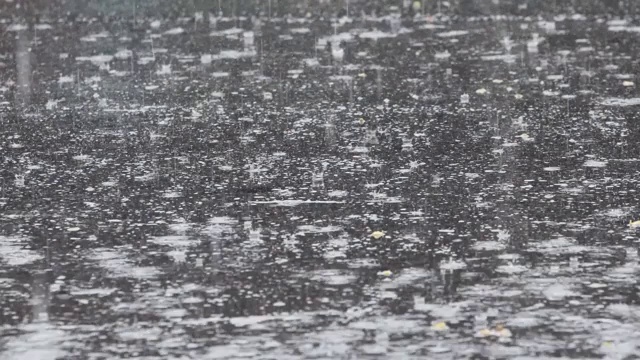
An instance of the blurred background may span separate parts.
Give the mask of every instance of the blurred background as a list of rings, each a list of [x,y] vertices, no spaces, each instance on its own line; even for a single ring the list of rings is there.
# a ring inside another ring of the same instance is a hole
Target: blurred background
[[[175,17],[192,14],[196,12],[206,12],[223,16],[269,14],[276,16],[285,14],[298,15],[305,15],[311,11],[316,16],[326,16],[344,14],[349,7],[349,15],[354,16],[363,12],[369,14],[373,12],[380,14],[386,11],[401,9],[409,15],[417,8],[422,12],[431,14],[440,13],[451,15],[477,15],[500,14],[541,15],[567,12],[587,15],[608,14],[614,16],[634,16],[640,7],[637,0],[447,0],[424,0],[420,1],[406,0],[223,0],[33,0],[21,1],[9,0],[0,3],[0,11],[18,7],[25,16],[50,16],[66,13],[72,16],[79,13],[90,16],[108,15],[128,18],[145,15],[152,16]]]

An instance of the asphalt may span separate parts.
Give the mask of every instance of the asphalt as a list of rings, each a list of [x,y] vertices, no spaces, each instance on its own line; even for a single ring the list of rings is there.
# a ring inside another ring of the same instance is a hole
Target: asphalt
[[[0,359],[466,359],[638,359],[640,339],[638,170],[640,165],[638,70],[640,7],[632,1],[433,1],[429,2],[355,1],[64,1],[3,2],[0,6]]]

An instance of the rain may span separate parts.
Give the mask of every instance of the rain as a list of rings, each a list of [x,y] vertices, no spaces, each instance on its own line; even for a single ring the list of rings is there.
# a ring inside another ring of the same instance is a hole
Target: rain
[[[640,353],[639,245],[640,213],[635,177],[640,169],[637,60],[639,55],[640,5],[633,0],[268,0],[108,0],[4,1],[0,5],[0,359],[535,359],[636,359]]]

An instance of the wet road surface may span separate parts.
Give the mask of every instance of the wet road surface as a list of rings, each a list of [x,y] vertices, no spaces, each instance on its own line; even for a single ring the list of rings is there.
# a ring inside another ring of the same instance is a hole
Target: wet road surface
[[[246,1],[203,4],[192,2],[99,5],[90,1],[74,9],[36,4],[19,9],[12,1],[0,5],[0,348],[1,359],[518,359],[551,358],[637,359],[640,336],[637,176],[640,163],[637,82],[640,22],[632,16],[633,4],[592,1],[578,8],[546,1],[513,4],[449,2],[349,2],[312,1],[260,3]]]

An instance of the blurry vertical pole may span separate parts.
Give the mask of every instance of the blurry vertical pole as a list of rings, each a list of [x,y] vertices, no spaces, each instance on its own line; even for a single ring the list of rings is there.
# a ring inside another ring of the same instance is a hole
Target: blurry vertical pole
[[[17,42],[15,58],[16,59],[17,85],[15,98],[16,104],[16,108],[21,108],[23,109],[29,105],[31,92],[31,54],[29,46],[28,31],[26,30],[22,30],[17,33]]]

